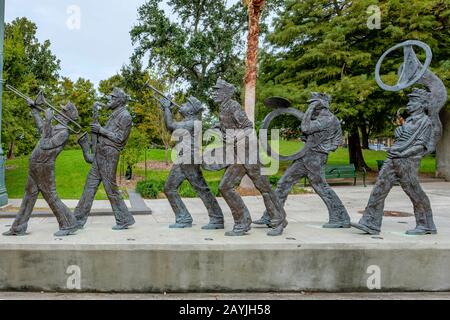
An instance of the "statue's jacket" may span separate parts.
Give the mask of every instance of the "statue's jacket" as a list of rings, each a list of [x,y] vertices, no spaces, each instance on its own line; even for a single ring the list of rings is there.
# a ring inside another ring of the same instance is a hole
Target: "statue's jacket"
[[[253,124],[248,118],[245,112],[237,101],[233,100],[229,100],[221,104],[220,109],[220,115],[221,131],[225,134],[227,129],[231,129],[238,130],[238,129],[245,130],[253,129]]]
[[[225,138],[226,144],[234,144],[235,161],[248,164],[252,164],[253,161],[259,161],[258,145],[256,140],[253,140],[255,146],[255,150],[249,147],[244,154],[238,153],[239,144],[244,141],[244,139],[248,138],[252,139],[256,137],[254,130],[254,126],[241,106],[237,101],[233,100],[224,101],[220,106],[220,113],[219,117],[220,121],[220,129]],[[234,130],[235,135],[232,140],[227,135],[229,130]],[[256,152],[256,159],[254,154],[250,155],[252,149]],[[224,150],[225,155],[228,149]],[[225,144],[223,148],[227,148]]]
[[[97,148],[103,149],[105,147],[111,147],[120,152],[125,148],[129,135],[131,131],[132,123],[132,117],[125,106],[117,109],[112,113],[104,128],[109,133],[106,135],[99,135],[98,138]]]
[[[69,137],[69,133],[68,129],[61,125],[57,125],[50,128],[50,132],[48,134],[42,136],[32,153],[30,160],[30,164],[36,163],[43,164],[54,165],[55,161],[58,156],[62,151]]]
[[[419,159],[425,155],[434,151],[434,148],[432,144],[433,126],[431,119],[425,114],[408,117],[406,123],[396,129],[395,133],[396,141],[391,149],[401,153],[408,153],[408,151],[419,146],[423,146],[424,150],[423,154],[417,154],[407,158],[412,158]]]
[[[302,139],[305,143],[301,157],[302,158],[309,154],[317,153],[327,155],[331,152],[335,151],[343,142],[342,132],[339,120],[328,110],[325,114],[321,114],[314,119],[312,119],[303,123],[301,128],[303,135]]]

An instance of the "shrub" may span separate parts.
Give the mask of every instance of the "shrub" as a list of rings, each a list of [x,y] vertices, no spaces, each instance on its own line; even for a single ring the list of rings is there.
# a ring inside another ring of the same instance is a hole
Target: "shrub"
[[[136,186],[136,190],[142,197],[150,199],[157,199],[159,194],[164,191],[164,186],[165,182],[164,181],[152,180],[147,180],[145,181],[139,181]]]
[[[159,194],[161,194],[164,190],[165,180],[148,180],[146,181],[139,181],[136,186],[136,191],[143,197],[149,199],[157,199]],[[199,196],[194,190],[188,181],[184,181],[182,185],[180,186],[179,191],[180,196],[184,198],[195,198]],[[220,196],[219,187],[220,181],[209,181],[208,184],[214,196]]]
[[[278,183],[281,178],[277,176],[270,176],[269,179],[271,185],[273,186],[277,186]]]
[[[179,189],[179,193],[181,197],[188,198],[194,198],[198,197],[197,193],[194,190],[188,181],[185,181],[181,186]],[[214,196],[218,197],[219,195],[220,197],[219,186],[220,182],[218,181],[211,181],[207,182],[210,189]]]

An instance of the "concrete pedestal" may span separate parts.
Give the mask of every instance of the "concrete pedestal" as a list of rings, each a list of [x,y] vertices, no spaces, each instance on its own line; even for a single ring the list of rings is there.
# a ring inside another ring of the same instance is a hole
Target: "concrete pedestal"
[[[382,291],[450,291],[450,214],[449,209],[450,183],[424,184],[431,199],[439,231],[439,235],[422,237],[407,236],[403,233],[414,226],[414,218],[386,218],[381,237],[364,236],[357,229],[335,230],[323,230],[320,225],[327,220],[324,206],[316,195],[294,196],[286,203],[290,224],[282,237],[271,238],[266,236],[266,229],[254,228],[247,237],[235,238],[224,237],[224,230],[204,231],[199,228],[207,221],[205,210],[196,198],[186,201],[193,214],[196,225],[192,229],[176,230],[168,229],[168,225],[174,219],[166,200],[149,201],[154,215],[137,216],[136,228],[119,232],[110,230],[114,222],[112,217],[92,217],[85,229],[68,238],[58,239],[51,236],[58,228],[54,218],[35,218],[31,220],[28,236],[16,238],[0,237],[0,290],[74,291],[101,292],[232,292],[249,291],[253,292],[322,291],[340,292],[347,291],[369,291],[380,286]],[[360,218],[359,210],[364,208],[371,188],[346,187],[335,189],[348,207],[354,221]],[[387,203],[387,209],[412,212],[409,201],[399,188],[395,188]],[[262,211],[262,200],[258,197],[244,198],[257,219]],[[0,231],[6,231],[11,219],[0,219]],[[232,228],[230,211],[225,209],[228,230]],[[221,198],[220,205],[226,207]]]

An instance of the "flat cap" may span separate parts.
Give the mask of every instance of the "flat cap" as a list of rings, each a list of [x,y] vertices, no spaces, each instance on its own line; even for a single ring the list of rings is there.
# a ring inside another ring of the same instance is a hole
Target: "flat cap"
[[[196,98],[192,96],[191,96],[187,98],[187,101],[190,103],[194,110],[196,114],[204,111],[204,108],[202,102]]]
[[[213,87],[213,89],[216,89],[223,90],[229,94],[229,95],[233,95],[237,90],[235,86],[221,79],[218,79],[216,83]]]
[[[318,101],[320,102],[324,105],[328,107],[332,100],[332,99],[330,95],[324,93],[320,93],[314,92],[315,93],[311,93],[311,98],[307,101],[310,102]]]
[[[123,100],[128,101],[130,100],[130,96],[126,94],[123,90],[117,87],[115,87],[112,92],[109,96],[118,98],[123,99]]]

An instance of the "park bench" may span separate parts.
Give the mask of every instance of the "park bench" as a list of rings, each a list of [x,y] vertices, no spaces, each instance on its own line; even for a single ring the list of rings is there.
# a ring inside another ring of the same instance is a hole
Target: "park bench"
[[[327,165],[325,171],[325,176],[327,180],[344,179],[354,179],[354,186],[357,184],[358,173],[353,163],[348,165]],[[363,181],[364,187],[367,187],[366,182],[366,171],[364,168],[361,173]],[[305,178],[305,188],[307,184],[307,178]]]

